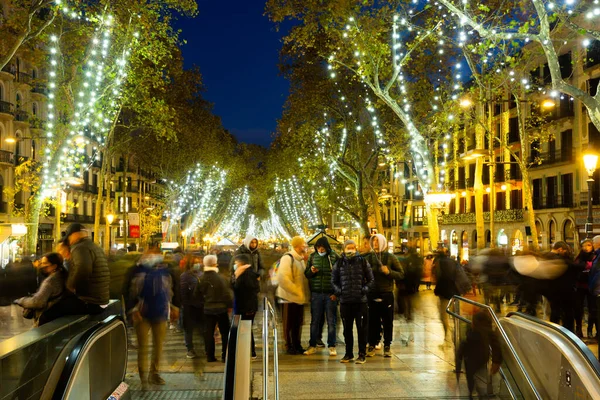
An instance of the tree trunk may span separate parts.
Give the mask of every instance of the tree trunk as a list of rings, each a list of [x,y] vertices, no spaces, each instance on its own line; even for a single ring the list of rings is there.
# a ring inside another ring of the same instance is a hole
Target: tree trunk
[[[529,171],[526,166],[520,164],[522,174],[523,194],[524,204],[527,211],[528,217],[527,219],[530,226],[532,239],[532,248],[535,252],[539,250],[538,235],[535,218],[535,214],[533,206],[533,200],[531,182]]]
[[[103,199],[104,182],[105,172],[105,161],[106,157],[103,157],[103,161],[98,178],[98,192],[96,200],[95,211],[94,227],[95,237],[95,242],[99,245],[103,246],[100,240],[100,230]],[[104,240],[107,244],[108,238],[104,238]],[[106,244],[104,247],[107,248]]]
[[[428,217],[427,220],[429,233],[430,245],[430,250],[433,251],[439,247],[437,243],[441,242],[439,225],[437,218],[440,210],[433,207],[427,206],[427,213]]]
[[[381,214],[381,208],[379,204],[378,197],[377,193],[373,190],[370,190],[370,193],[371,201],[373,205],[373,211],[375,218],[376,227],[378,232],[383,234],[383,230],[384,232]]]
[[[43,202],[40,190],[36,194],[30,197],[29,201],[28,211],[25,216],[25,221],[27,225],[27,232],[24,253],[29,255],[37,253],[38,232],[40,215]]]
[[[483,186],[482,182],[483,162],[483,158],[477,158],[476,161],[474,184],[475,206],[475,213],[477,237],[477,249],[480,250],[485,248],[485,222],[483,212]]]

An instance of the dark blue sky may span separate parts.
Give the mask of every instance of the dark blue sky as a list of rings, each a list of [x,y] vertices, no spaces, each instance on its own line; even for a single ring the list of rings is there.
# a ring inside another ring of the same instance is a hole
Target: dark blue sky
[[[198,0],[199,14],[195,19],[181,18],[176,24],[182,31],[182,37],[188,42],[183,48],[186,67],[190,67],[195,64],[200,67],[207,90],[205,97],[214,104],[214,112],[222,118],[224,127],[232,132],[240,141],[265,145],[269,145],[290,86],[279,74],[277,65],[283,33],[275,31],[275,27],[264,15],[264,0]]]

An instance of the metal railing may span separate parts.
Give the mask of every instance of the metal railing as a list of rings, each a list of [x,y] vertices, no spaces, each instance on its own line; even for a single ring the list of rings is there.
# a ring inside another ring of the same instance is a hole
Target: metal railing
[[[460,335],[460,323],[461,321],[470,325],[473,322],[461,315],[460,303],[462,302],[478,308],[487,311],[492,318],[493,323],[500,335],[505,345],[503,348],[508,350],[509,354],[502,354],[505,364],[508,360],[516,371],[509,368],[505,371],[501,371],[505,382],[510,382],[508,375],[515,375],[516,372],[524,385],[521,386],[515,381],[524,399],[543,399],[535,387],[531,378],[527,372],[514,347],[511,343],[505,330],[501,325],[499,320],[495,313],[491,307],[459,296],[454,296],[450,300],[446,308],[446,313],[454,317],[454,336],[455,348],[458,348],[461,340]],[[511,392],[515,389],[507,385]],[[455,369],[461,369],[458,364]],[[520,398],[518,396],[513,398]]]
[[[270,322],[271,322],[273,333],[273,339],[274,365],[273,369],[274,387],[274,396],[275,400],[279,400],[278,357],[277,328],[277,322],[276,313],[274,309],[267,298],[265,296],[263,304],[263,329],[262,333],[263,345],[263,400],[268,400],[268,390],[269,376],[268,372],[269,366],[269,334]],[[269,320],[271,316],[273,320]]]

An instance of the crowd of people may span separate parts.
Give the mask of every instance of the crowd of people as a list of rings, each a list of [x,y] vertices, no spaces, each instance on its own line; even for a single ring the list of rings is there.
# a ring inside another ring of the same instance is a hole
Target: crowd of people
[[[265,266],[257,238],[250,235],[234,253],[221,252],[217,254],[183,253],[179,249],[167,257],[156,247],[151,246],[133,260],[122,280],[122,286],[116,296],[122,296],[129,323],[137,336],[139,374],[143,385],[166,383],[159,374],[162,349],[169,323],[183,330],[187,358],[199,358],[194,335],[199,332],[207,362],[225,361],[231,314],[253,322],[258,311],[260,293],[273,296],[281,311],[285,351],[291,355],[313,355],[326,346],[329,356],[337,356],[337,325],[340,316],[345,347],[341,362],[362,364],[382,350],[383,357],[391,357],[395,315],[400,314],[410,323],[414,317],[414,298],[422,284],[439,298],[439,316],[447,336],[450,328],[445,308],[454,295],[483,294],[484,302],[500,313],[504,302],[533,315],[543,314],[583,338],[586,325],[588,341],[597,340],[597,310],[596,297],[600,292],[600,236],[582,242],[579,254],[573,258],[571,248],[564,242],[556,242],[550,252],[541,254],[521,253],[510,257],[500,249],[484,249],[469,261],[460,263],[443,248],[423,256],[412,246],[399,255],[391,253],[384,235],[364,236],[359,246],[354,240],[346,240],[338,253],[326,234],[317,239],[312,252],[303,237],[294,237],[273,266]],[[109,302],[110,271],[107,258],[101,248],[94,244],[81,224],[73,224],[67,230],[56,251],[45,255],[33,263],[44,278],[34,295],[18,298],[15,303],[23,307],[23,315],[39,326],[65,315],[100,314]],[[501,358],[490,320],[483,315],[475,315],[470,333],[457,349],[460,360],[465,359],[470,389],[475,390],[473,376],[482,373],[484,362],[491,357],[496,366]],[[305,307],[310,310],[310,335],[305,349],[302,339]],[[255,339],[252,334],[252,358],[257,359]],[[220,358],[216,348],[216,334],[221,336]],[[406,346],[414,337],[400,338]],[[153,343],[151,356],[149,352],[149,335]]]

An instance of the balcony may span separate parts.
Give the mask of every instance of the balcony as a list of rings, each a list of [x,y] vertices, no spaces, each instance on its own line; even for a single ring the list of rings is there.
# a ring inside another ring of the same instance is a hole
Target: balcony
[[[17,75],[17,82],[24,84],[31,85],[32,81],[32,79],[31,75],[23,72],[18,72]]]
[[[12,103],[4,101],[0,101],[0,113],[8,114],[10,115],[14,115],[14,106]]]
[[[494,213],[494,222],[520,222],[524,220],[524,209],[511,209],[509,210],[496,210]],[[474,224],[476,223],[475,213],[462,213],[460,214],[446,214],[442,216],[442,225]],[[483,214],[485,223],[490,221],[490,212],[484,212]]]
[[[27,112],[23,110],[18,109],[15,114],[15,120],[21,122],[28,122],[30,118],[30,114]]]
[[[75,214],[63,214],[64,223],[65,222],[72,222],[89,223],[93,223],[94,221],[94,217],[92,216],[86,216]]]
[[[551,196],[533,196],[533,209],[542,209],[565,208],[570,208],[574,206],[573,195],[571,194],[563,194],[565,195]]]
[[[35,83],[31,91],[34,93],[41,94],[47,96],[48,94],[48,90],[46,85],[41,83]]]
[[[557,150],[552,152],[548,152],[542,153],[538,156],[529,161],[534,162],[539,160],[539,164],[533,166],[530,168],[538,168],[541,166],[546,166],[555,164],[566,163],[571,163],[575,158],[575,148],[565,149]]]
[[[1,150],[0,151],[0,164],[10,164],[11,166],[15,164],[15,157],[13,153],[9,151]]]

